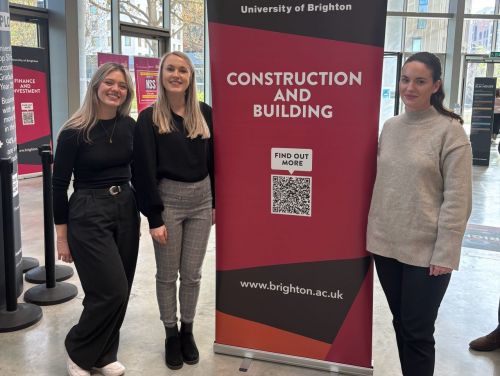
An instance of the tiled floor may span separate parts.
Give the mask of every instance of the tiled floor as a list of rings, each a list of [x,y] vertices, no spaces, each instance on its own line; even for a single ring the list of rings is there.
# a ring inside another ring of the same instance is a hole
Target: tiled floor
[[[204,269],[204,274],[195,330],[201,354],[201,360],[199,364],[172,371],[165,367],[163,357],[164,330],[159,320],[155,294],[154,267],[154,255],[145,220],[143,222],[141,246],[137,271],[128,312],[122,330],[119,358],[127,367],[127,375],[197,375],[202,376],[221,375],[246,375],[238,371],[242,359],[214,354],[212,348],[214,337],[215,246],[212,235]],[[497,324],[497,310],[500,291],[500,251],[464,248],[460,270],[454,274],[442,306],[436,327],[436,376],[500,376],[500,350],[489,353],[476,353],[467,349],[469,341],[492,330]],[[65,367],[66,355],[63,344],[66,333],[78,318],[81,311],[82,293],[77,274],[68,281],[78,286],[79,294],[77,298],[60,305],[43,307],[43,319],[35,326],[16,332],[0,334],[0,376],[29,375],[52,376],[66,374]],[[474,207],[470,224],[500,227],[500,158],[494,149],[490,167],[474,167]],[[375,376],[392,376],[401,375],[388,307],[377,280],[375,282],[373,359]],[[43,259],[43,238],[41,178],[25,179],[20,182],[23,255]],[[251,375],[299,376],[328,375],[326,372],[253,360],[246,374]],[[28,289],[34,285],[25,282],[24,289]]]

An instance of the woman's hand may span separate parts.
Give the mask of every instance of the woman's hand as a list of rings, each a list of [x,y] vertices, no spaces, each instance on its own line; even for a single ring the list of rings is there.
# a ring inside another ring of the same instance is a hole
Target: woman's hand
[[[450,268],[442,267],[434,265],[430,265],[430,269],[429,274],[431,276],[438,276],[443,274],[447,274],[452,272],[452,269]]]
[[[154,240],[163,245],[167,244],[167,230],[165,225],[162,225],[162,226],[155,228],[150,229],[150,233],[153,239]]]
[[[72,263],[73,261],[69,246],[67,239],[67,225],[65,224],[55,225],[56,229],[57,240],[56,244],[58,256],[58,260],[62,260],[63,262]]]
[[[62,260],[63,262],[72,263],[73,259],[70,250],[67,239],[65,238],[59,238],[58,236],[57,240],[57,244],[58,260]]]

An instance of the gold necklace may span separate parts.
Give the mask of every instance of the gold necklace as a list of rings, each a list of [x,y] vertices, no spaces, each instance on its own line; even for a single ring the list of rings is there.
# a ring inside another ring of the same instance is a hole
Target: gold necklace
[[[115,119],[113,127],[111,133],[111,135],[109,135],[104,126],[101,119],[99,122],[102,128],[105,133],[105,134],[108,139],[108,143],[112,144],[112,139],[115,129],[118,116],[116,116]]]

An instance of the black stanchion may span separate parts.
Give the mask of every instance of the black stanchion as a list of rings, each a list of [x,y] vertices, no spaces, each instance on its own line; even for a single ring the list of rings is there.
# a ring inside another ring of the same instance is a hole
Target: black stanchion
[[[68,283],[60,282],[56,282],[56,274],[53,220],[52,193],[52,174],[51,169],[52,159],[52,155],[50,150],[40,148],[39,151],[42,157],[43,175],[43,195],[44,217],[45,262],[46,280],[45,285],[41,285],[30,288],[24,295],[24,300],[28,302],[40,305],[52,305],[62,303],[70,300],[76,296],[78,292],[76,286]]]
[[[42,316],[42,312],[41,308],[35,305],[27,303],[17,303],[16,288],[16,274],[14,236],[14,219],[12,179],[13,167],[13,162],[9,159],[2,159],[0,162],[0,170],[1,176],[3,232],[4,237],[3,241],[5,265],[6,299],[6,309],[0,309],[0,332],[8,332],[23,329],[32,325],[41,320]]]
[[[33,268],[25,274],[25,281],[36,284],[43,284],[48,282],[46,277],[49,273],[51,275],[53,274],[52,270],[47,271],[46,268],[54,268],[55,281],[60,282],[68,279],[72,277],[74,273],[73,269],[69,266],[63,265],[55,265],[54,254],[53,235],[52,238],[52,248],[48,250],[46,239],[45,247],[45,262],[46,266],[41,266]],[[52,204],[50,206],[51,217],[50,224],[48,224],[45,216],[47,214],[46,205],[49,199],[52,203],[52,193],[49,198],[46,198],[46,189],[51,190],[51,180],[52,172],[50,167],[52,163],[51,147],[47,144],[39,146],[38,150],[39,154],[42,158],[43,178],[44,201],[45,240],[47,237],[47,232],[50,227],[50,232],[53,233],[53,227],[52,222],[53,218],[53,214]],[[44,152],[48,151],[50,153],[45,157],[47,166],[44,165]],[[51,259],[54,260],[52,265],[48,266],[47,260]],[[51,255],[47,254],[51,251]]]
[[[39,263],[37,259],[32,257],[22,257],[22,269],[23,273],[27,273],[26,272],[39,266]]]

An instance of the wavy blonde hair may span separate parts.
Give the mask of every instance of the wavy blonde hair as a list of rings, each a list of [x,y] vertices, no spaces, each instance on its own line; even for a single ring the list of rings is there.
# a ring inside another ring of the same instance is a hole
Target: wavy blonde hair
[[[187,55],[178,51],[173,51],[163,55],[159,66],[157,99],[153,105],[153,122],[158,128],[160,134],[170,133],[176,129],[174,123],[170,104],[168,98],[167,92],[163,84],[163,67],[167,58],[172,55],[179,57],[185,61],[188,66],[190,74],[190,82],[185,94],[185,108],[184,125],[187,131],[189,138],[193,139],[199,136],[206,138],[210,138],[210,131],[201,111],[199,102],[197,98],[195,69],[191,61]]]
[[[97,116],[100,103],[97,92],[100,85],[109,74],[115,71],[120,71],[124,76],[127,87],[127,95],[125,100],[117,109],[117,116],[126,116],[130,114],[131,104],[134,94],[134,89],[132,80],[129,73],[122,64],[108,62],[101,65],[94,74],[88,86],[82,106],[62,125],[61,131],[65,129],[75,129],[83,132],[83,138],[85,142],[90,143],[92,142],[89,136],[90,132],[95,126],[99,120]]]

